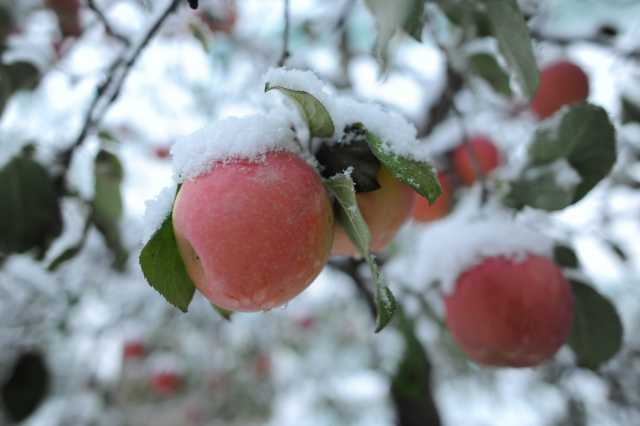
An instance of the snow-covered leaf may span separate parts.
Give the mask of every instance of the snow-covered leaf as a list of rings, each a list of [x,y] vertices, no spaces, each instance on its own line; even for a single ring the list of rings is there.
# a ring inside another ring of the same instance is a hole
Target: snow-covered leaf
[[[563,186],[557,182],[556,176],[551,172],[547,172],[532,179],[523,178],[511,183],[510,191],[507,197],[507,204],[514,208],[518,209],[527,206],[548,211],[555,211],[564,209],[573,203],[575,188]]]
[[[369,249],[371,237],[368,227],[358,207],[354,182],[348,174],[340,174],[324,181],[326,185],[338,202],[340,209],[337,215],[337,219],[369,266],[375,285],[374,297],[377,315],[376,320],[376,333],[382,330],[392,318],[396,308],[396,301]]]
[[[484,80],[497,92],[507,97],[512,96],[508,75],[501,67],[492,55],[485,53],[477,53],[472,55],[468,59],[470,68],[472,72],[480,77]]]
[[[293,90],[280,86],[273,86],[267,83],[265,87],[265,92],[272,90],[277,90],[289,97],[296,105],[300,111],[308,126],[312,137],[329,137],[333,136],[335,130],[333,122],[329,113],[323,104],[317,98],[306,92],[297,90]]]
[[[367,131],[367,141],[373,153],[380,161],[397,179],[410,186],[421,195],[426,198],[432,203],[439,197],[442,191],[433,167],[430,163],[416,160],[398,155],[387,150],[381,139],[371,132]]]

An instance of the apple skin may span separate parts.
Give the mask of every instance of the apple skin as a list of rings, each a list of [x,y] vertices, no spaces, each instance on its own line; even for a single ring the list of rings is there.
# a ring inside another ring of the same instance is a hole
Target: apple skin
[[[150,382],[151,388],[156,395],[163,396],[168,396],[175,395],[182,384],[182,380],[180,376],[174,372],[168,371],[164,371],[156,374],[152,377]]]
[[[484,366],[507,367],[526,367],[538,365],[554,355],[567,339],[572,325],[574,300],[570,286],[557,266],[548,258],[529,254],[522,262],[502,257],[491,257],[470,268],[459,276],[453,293],[445,296],[446,322],[455,340],[472,360]]]
[[[531,109],[540,120],[544,119],[552,115],[564,106],[574,104],[586,100],[589,94],[589,79],[585,72],[577,65],[568,61],[559,61],[548,66],[543,69],[540,74],[540,81],[538,89],[535,96],[531,102]]]
[[[449,178],[446,172],[438,172],[438,179],[443,192],[433,204],[429,204],[428,200],[417,193],[415,195],[416,200],[414,209],[412,215],[414,220],[421,223],[428,223],[442,218],[448,215],[451,208],[453,195],[453,187]]]
[[[470,154],[470,150],[472,149],[478,162],[483,175],[487,175],[500,165],[501,158],[500,154],[496,146],[491,139],[483,136],[477,136],[472,138],[457,147],[453,152],[453,163],[456,174],[465,185],[470,186],[477,180],[474,159]]]
[[[147,351],[145,346],[142,342],[138,341],[129,341],[125,343],[123,350],[123,358],[126,360],[140,359],[144,357]]]
[[[377,178],[380,188],[374,191],[358,193],[356,197],[359,209],[369,227],[371,238],[370,250],[374,252],[381,251],[392,241],[399,229],[411,216],[415,201],[414,190],[398,180],[384,167],[380,167]],[[349,238],[342,226],[336,222],[334,242],[331,254],[338,256],[359,256],[360,254]]]
[[[263,161],[236,160],[217,164],[209,173],[183,183],[174,204],[173,224],[178,247],[190,276],[201,293],[212,303],[227,310],[250,312],[268,310],[284,304],[299,294],[315,279],[327,262],[333,238],[333,215],[331,202],[316,171],[296,155],[286,152],[271,152],[266,154]]]

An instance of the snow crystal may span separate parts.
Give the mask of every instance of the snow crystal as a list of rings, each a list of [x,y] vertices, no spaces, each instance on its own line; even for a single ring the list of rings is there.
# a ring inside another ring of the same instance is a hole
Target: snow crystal
[[[455,283],[459,275],[488,257],[503,256],[519,261],[529,254],[552,257],[553,241],[541,233],[514,219],[506,213],[498,215],[492,214],[491,218],[480,218],[472,219],[461,217],[453,217],[433,223],[419,236],[415,252],[419,254],[419,261],[413,260],[410,265],[397,265],[397,270],[405,275],[409,274],[414,280],[426,285],[435,281],[440,282],[445,293],[451,293],[454,289]]]
[[[285,117],[275,114],[268,115],[253,115],[239,118],[231,117],[219,120],[187,137],[176,142],[172,148],[173,167],[175,179],[180,182],[197,177],[211,170],[216,162],[224,162],[240,158],[258,161],[266,152],[279,151],[289,151],[299,153],[301,149],[294,143],[294,135],[290,123]]]
[[[154,199],[145,202],[145,211],[143,227],[143,244],[146,244],[150,240],[153,235],[161,226],[165,220],[171,213],[177,189],[177,185],[173,185],[163,189]]]
[[[350,97],[335,95],[335,90],[330,86],[322,82],[316,75],[309,71],[290,70],[281,68],[272,68],[263,77],[264,81],[275,86],[281,86],[293,90],[304,91],[312,95],[322,103],[329,113],[335,126],[334,140],[340,140],[347,126],[360,122],[383,142],[383,149],[396,154],[408,157],[415,160],[425,161],[429,159],[425,145],[417,141],[417,128],[400,114],[386,109],[380,105],[356,100]]]

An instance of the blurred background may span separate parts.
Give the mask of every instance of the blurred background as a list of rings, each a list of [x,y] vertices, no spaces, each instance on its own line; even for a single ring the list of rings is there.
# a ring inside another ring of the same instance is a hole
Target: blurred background
[[[583,272],[616,307],[625,329],[622,350],[597,371],[578,368],[569,349],[562,349],[552,361],[534,369],[483,369],[465,359],[444,327],[438,289],[421,279],[420,262],[430,255],[423,245],[434,224],[407,223],[384,258],[392,288],[407,310],[424,351],[407,351],[407,335],[391,326],[377,335],[367,308],[348,274],[328,266],[311,287],[285,307],[263,314],[236,314],[227,322],[198,294],[186,315],[179,312],[146,284],[138,265],[146,203],[173,180],[169,152],[173,142],[220,117],[251,114],[282,102],[281,97],[263,94],[263,73],[278,62],[283,48],[284,0],[201,0],[197,12],[182,1],[132,65],[110,103],[95,99],[107,78],[123,64],[171,2],[157,0],[1,0],[0,35],[2,39],[0,165],[24,147],[35,146],[34,156],[53,174],[58,174],[62,152],[66,195],[61,199],[60,236],[36,254],[0,255],[0,424],[38,426],[115,425],[317,426],[332,425],[394,425],[399,411],[411,412],[421,419],[439,415],[442,424],[455,426],[640,425],[640,334],[635,326],[640,317],[640,231],[640,4],[629,0],[545,0],[520,2],[533,35],[535,52],[541,66],[560,58],[579,63],[591,79],[590,101],[606,108],[617,127],[619,157],[613,173],[579,204],[555,213],[528,212],[550,235],[576,250]],[[459,144],[465,131],[491,136],[507,158],[517,158],[519,146],[529,139],[537,124],[518,95],[504,97],[474,75],[452,95],[462,117],[444,116],[434,122],[433,107],[440,104],[450,85],[447,76],[461,32],[433,5],[428,5],[422,43],[400,34],[392,40],[385,71],[372,53],[377,24],[361,0],[291,0],[288,67],[311,70],[340,91],[396,109],[417,125],[423,143],[432,145],[436,156]],[[419,365],[420,385],[426,383],[424,403],[408,407],[391,387],[402,381],[408,353]],[[478,209],[479,188],[457,189],[455,212]],[[495,51],[495,42],[479,36],[464,45],[464,51]],[[0,210],[3,232],[10,232],[11,220]],[[82,132],[87,121],[99,120],[97,131]],[[112,206],[104,218],[95,202]],[[420,419],[415,425],[438,424]]]

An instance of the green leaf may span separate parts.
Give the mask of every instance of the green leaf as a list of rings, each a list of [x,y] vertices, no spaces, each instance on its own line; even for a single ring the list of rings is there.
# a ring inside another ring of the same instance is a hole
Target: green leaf
[[[528,28],[520,9],[516,0],[484,0],[487,8],[487,13],[493,29],[493,33],[498,43],[498,48],[512,69],[521,85],[526,96],[531,99],[535,95],[539,82],[539,72],[533,50]]]
[[[51,375],[45,358],[40,351],[30,350],[20,353],[10,371],[6,371],[0,382],[0,403],[3,407],[5,422],[12,424],[22,422],[31,416],[41,405],[51,390]]]
[[[122,215],[122,203],[121,187],[123,176],[123,169],[117,156],[102,149],[98,154],[95,161],[95,192],[92,204],[92,219],[97,229],[103,236],[107,246],[115,256],[113,264],[116,269],[121,270],[125,267],[128,254],[122,243],[120,233],[120,222]]]
[[[355,183],[357,193],[374,191],[380,188],[377,178],[380,168],[380,162],[371,151],[366,140],[366,130],[360,125],[353,125],[346,127],[341,142],[328,144],[323,143],[318,150],[315,155],[318,162],[321,166],[322,176],[326,178],[342,173],[351,168],[350,176]]]
[[[335,131],[334,124],[328,111],[320,101],[310,94],[304,91],[293,90],[280,86],[273,86],[267,82],[265,86],[265,93],[273,90],[277,90],[284,94],[292,100],[293,100],[308,125],[311,137],[332,137]]]
[[[390,393],[396,409],[398,425],[441,425],[440,418],[433,396],[431,380],[432,366],[427,353],[416,334],[414,321],[407,317],[402,309],[398,309],[398,320],[396,324],[404,340],[404,353],[392,377]]]
[[[564,114],[544,125],[536,132],[534,140],[529,149],[529,157],[534,164],[546,164],[565,157],[582,179],[575,192],[573,202],[577,202],[581,199],[610,172],[616,160],[616,140],[615,129],[609,118],[607,113],[603,108],[587,103],[581,103],[566,110]]]
[[[25,61],[18,61],[3,66],[11,82],[14,91],[21,90],[32,90],[37,87],[41,79],[41,73],[38,67],[33,64],[33,63]]]
[[[532,179],[521,178],[521,179],[511,183],[510,191],[507,197],[506,203],[512,207],[518,209],[527,206],[548,211],[556,211],[564,209],[573,203],[574,198],[575,188],[567,188],[562,186],[557,183],[555,175],[551,172],[547,172],[537,177]]]
[[[102,143],[109,143],[116,144],[119,142],[118,140],[113,133],[108,130],[104,129],[100,129],[97,134],[98,137]]]
[[[0,170],[0,254],[21,253],[36,248],[39,256],[43,255],[52,240],[59,236],[62,230],[62,219],[60,207],[59,195],[52,179],[44,167],[30,158],[27,154],[23,153],[15,157]]]
[[[337,219],[360,253],[366,260],[371,272],[375,285],[374,299],[376,306],[376,333],[382,330],[390,321],[395,311],[397,304],[393,295],[369,250],[371,237],[367,224],[358,207],[354,183],[350,176],[342,173],[325,180],[325,184],[338,202],[340,209],[337,214]]]
[[[492,55],[484,53],[479,53],[471,55],[468,59],[471,71],[483,79],[497,92],[509,98],[512,94],[510,86],[509,77],[500,66],[497,61]]]
[[[418,42],[422,42],[422,33],[424,28],[425,22],[424,10],[425,2],[424,0],[413,0],[412,3],[411,8],[403,26],[403,30]]]
[[[144,275],[149,284],[164,297],[167,301],[181,310],[186,312],[195,292],[195,286],[188,274],[183,260],[179,252],[173,228],[171,214],[165,220],[160,228],[152,237],[142,250],[139,259],[140,265]]]
[[[575,299],[574,320],[572,331],[568,341],[569,345],[576,355],[578,366],[596,370],[601,365],[609,360],[621,349],[623,337],[623,326],[614,305],[607,299],[590,286],[582,282],[572,280],[571,282]]]
[[[212,303],[210,303],[213,308],[221,317],[227,321],[231,321],[232,317],[232,316],[234,312],[217,306]]]
[[[640,123],[640,102],[635,102],[625,96],[621,97],[622,112],[622,116],[621,120],[623,124],[634,123]]]
[[[559,265],[566,268],[577,269],[579,266],[579,261],[577,256],[575,252],[571,247],[565,245],[559,244],[554,245],[554,250],[553,257],[555,262]]]
[[[433,167],[430,163],[418,161],[392,153],[387,148],[381,140],[374,134],[368,131],[367,134],[367,141],[373,153],[380,161],[397,179],[410,186],[417,192],[424,197],[428,199],[431,204],[443,193]]]

